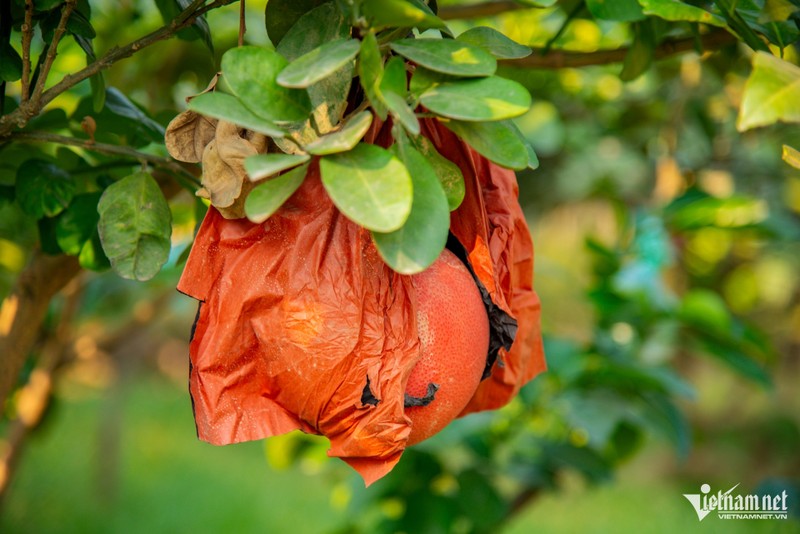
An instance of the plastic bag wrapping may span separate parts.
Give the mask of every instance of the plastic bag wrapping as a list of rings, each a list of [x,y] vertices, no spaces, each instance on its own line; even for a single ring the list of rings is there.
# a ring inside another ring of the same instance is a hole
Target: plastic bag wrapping
[[[190,346],[190,389],[199,439],[218,445],[258,439],[295,430],[326,435],[332,444],[328,454],[344,459],[370,484],[390,471],[404,450],[410,429],[404,410],[405,383],[420,354],[416,320],[416,294],[411,277],[396,274],[380,258],[368,232],[343,216],[335,207],[321,184],[318,165],[313,163],[301,188],[271,217],[261,225],[244,220],[226,220],[212,207],[202,224],[177,289],[201,302]],[[515,175],[488,162],[437,123],[424,120],[424,133],[443,155],[461,167],[466,183],[466,199],[451,216],[451,229],[496,311],[489,315],[493,326],[512,336],[518,322],[517,338],[510,352],[496,346],[498,360],[463,413],[495,408],[506,403],[525,382],[545,367],[538,330],[539,304],[531,285],[533,255],[529,233],[518,202]],[[384,147],[391,144],[390,128],[386,124],[373,126],[367,140]]]

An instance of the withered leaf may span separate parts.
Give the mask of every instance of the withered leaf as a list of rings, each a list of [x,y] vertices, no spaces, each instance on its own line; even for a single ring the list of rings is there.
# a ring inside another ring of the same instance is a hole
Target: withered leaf
[[[168,125],[165,136],[165,144],[170,155],[177,160],[192,163],[200,162],[207,146],[214,138],[218,120],[205,117],[191,110],[187,110],[175,117]]]

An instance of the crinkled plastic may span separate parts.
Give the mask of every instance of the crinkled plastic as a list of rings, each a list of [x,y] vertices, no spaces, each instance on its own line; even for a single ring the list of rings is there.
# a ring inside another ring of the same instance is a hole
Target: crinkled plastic
[[[318,165],[313,163],[302,186],[273,216],[260,225],[243,219],[227,220],[211,207],[201,227],[177,289],[201,301],[190,347],[190,387],[199,439],[218,445],[260,439],[298,429],[327,436],[331,442],[330,455],[342,458],[360,473],[368,485],[388,473],[401,457],[409,434],[409,421],[404,414],[404,386],[420,352],[416,321],[416,292],[411,277],[395,273],[380,258],[368,232],[338,212],[321,184]],[[529,231],[517,199],[516,175],[487,161],[435,121],[423,121],[423,134],[431,140],[439,152],[462,168],[466,184],[465,202],[451,214],[451,246],[466,259],[483,292],[494,334],[485,377],[463,414],[497,408],[508,402],[523,384],[545,368],[539,326],[539,300],[532,287],[533,251]],[[374,126],[367,138],[384,148],[392,142],[387,124]]]

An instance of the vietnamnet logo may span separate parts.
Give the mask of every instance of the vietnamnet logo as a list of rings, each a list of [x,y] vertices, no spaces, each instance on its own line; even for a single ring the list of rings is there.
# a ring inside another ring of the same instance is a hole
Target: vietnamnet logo
[[[779,494],[750,495],[731,494],[738,484],[724,492],[719,491],[715,494],[711,494],[711,486],[706,483],[700,487],[701,494],[686,494],[682,495],[692,504],[701,522],[709,513],[716,511],[720,519],[788,519],[787,493],[785,490]]]

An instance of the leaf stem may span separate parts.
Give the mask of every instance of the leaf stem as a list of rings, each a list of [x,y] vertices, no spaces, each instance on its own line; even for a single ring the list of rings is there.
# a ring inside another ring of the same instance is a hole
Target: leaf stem
[[[31,99],[35,105],[41,100],[47,78],[51,69],[57,53],[58,46],[66,30],[66,26],[69,19],[77,4],[77,0],[67,0],[63,6],[60,21],[54,33],[53,38],[48,49],[43,65],[35,85]]]

